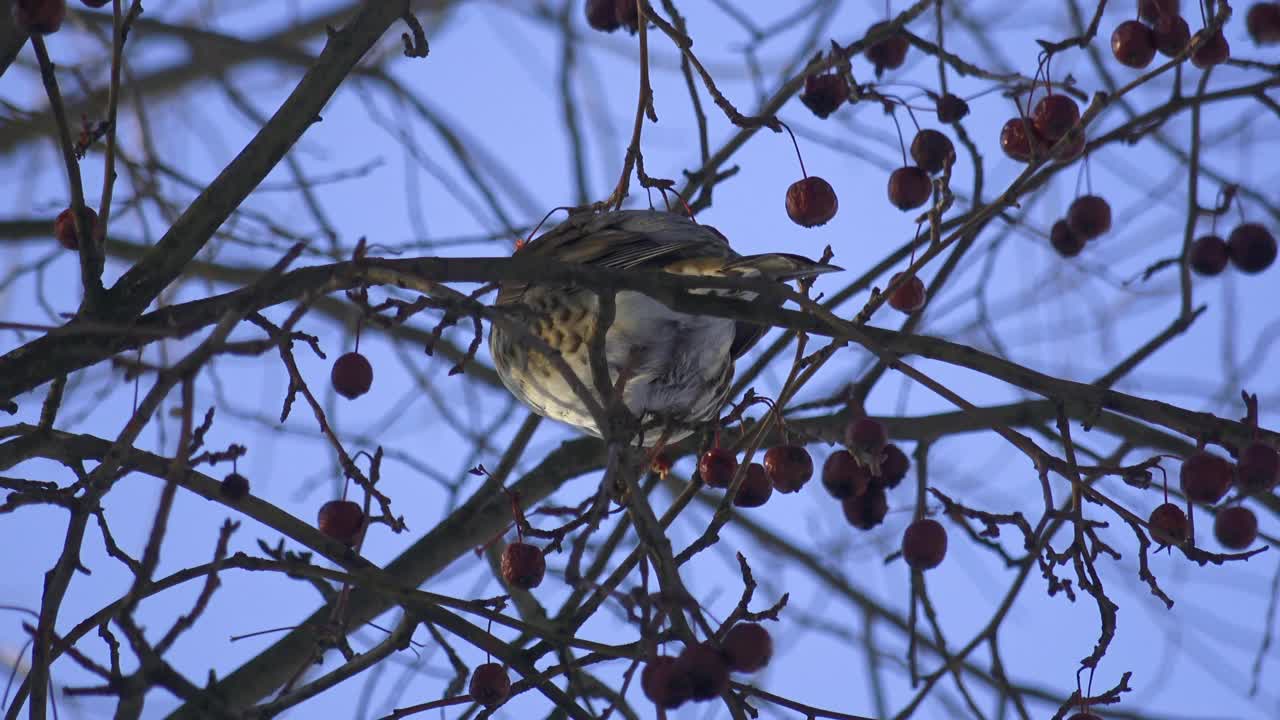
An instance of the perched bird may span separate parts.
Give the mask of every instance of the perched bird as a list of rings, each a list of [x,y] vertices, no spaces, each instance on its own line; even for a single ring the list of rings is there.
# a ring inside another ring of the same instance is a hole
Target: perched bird
[[[729,319],[677,312],[640,292],[625,290],[616,293],[614,318],[605,336],[604,352],[612,387],[623,377],[622,402],[645,426],[644,445],[675,441],[689,435],[697,424],[715,418],[727,400],[736,361],[763,335],[765,327]],[[697,276],[763,278],[780,282],[841,269],[799,256],[781,253],[742,256],[733,251],[720,231],[679,214],[648,210],[629,210],[577,215],[519,248],[515,255],[536,255],[613,270],[642,269]],[[500,286],[495,308],[556,350],[600,405],[606,406],[597,393],[590,366],[590,346],[599,315],[598,299],[592,290],[571,285],[506,282]],[[581,397],[573,391],[561,372],[521,334],[494,322],[488,340],[496,369],[509,391],[538,414],[576,426],[596,436],[603,435]],[[700,292],[750,300],[756,294],[737,290],[707,289]]]

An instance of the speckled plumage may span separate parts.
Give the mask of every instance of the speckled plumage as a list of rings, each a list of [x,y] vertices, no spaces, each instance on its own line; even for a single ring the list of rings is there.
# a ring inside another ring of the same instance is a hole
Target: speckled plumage
[[[605,337],[605,354],[612,384],[625,366],[630,373],[624,387],[623,401],[633,414],[654,425],[646,434],[645,444],[655,443],[665,427],[670,442],[688,435],[696,424],[713,419],[727,400],[736,360],[760,338],[764,328],[727,319],[674,312],[660,302],[636,291],[619,291],[615,299],[615,317]],[[674,213],[636,210],[575,216],[520,248],[516,254],[546,255],[560,260],[620,270],[638,268],[682,274],[729,277],[767,277],[780,281],[839,269],[790,254],[737,255],[717,230]],[[594,392],[588,348],[597,324],[598,304],[595,292],[577,286],[507,283],[501,286],[495,306],[555,349],[588,389]],[[490,335],[490,349],[498,373],[509,390],[536,413],[571,424],[597,436],[601,434],[587,408],[557,368],[524,340],[494,323]],[[750,293],[706,290],[750,300]]]

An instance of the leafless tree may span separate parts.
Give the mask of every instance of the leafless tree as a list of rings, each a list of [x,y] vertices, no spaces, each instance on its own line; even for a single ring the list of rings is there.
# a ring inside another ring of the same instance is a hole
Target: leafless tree
[[[1275,278],[1280,3],[1076,0],[1061,3],[603,0],[153,4],[6,0],[0,18],[0,240],[3,244],[0,382],[1,553],[23,591],[2,606],[13,671],[4,717],[107,708],[116,717],[413,716],[658,717],[677,705],[736,718],[1173,717],[1177,708],[1132,701],[1161,683],[1148,669],[1182,656],[1242,678],[1214,696],[1230,716],[1274,716],[1277,700],[1259,680],[1274,665],[1276,481]],[[741,361],[718,418],[652,443],[620,400],[625,380],[600,372],[615,299],[622,292],[645,294],[673,310],[769,331]],[[557,225],[626,208],[652,208],[719,228],[740,252],[805,252],[846,269],[793,287],[756,277],[683,275],[513,251]],[[543,420],[508,394],[482,340],[495,323],[529,342],[594,411],[604,440]],[[536,283],[577,287],[599,298],[589,376],[579,378],[523,317],[494,302],[496,289]],[[1203,626],[1170,653],[1139,639],[1166,636],[1156,615],[1223,629],[1222,662],[1208,658]],[[839,670],[848,685],[814,698],[803,681]],[[290,618],[279,637],[260,638],[274,616]],[[1241,584],[1244,600],[1224,599],[1216,585]],[[372,360],[372,392],[356,355]],[[748,495],[775,490],[760,510]]]

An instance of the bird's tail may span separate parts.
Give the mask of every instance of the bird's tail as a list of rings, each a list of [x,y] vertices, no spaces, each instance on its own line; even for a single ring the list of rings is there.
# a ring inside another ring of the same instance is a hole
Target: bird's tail
[[[726,274],[740,273],[746,275],[757,274],[781,281],[810,277],[830,272],[843,271],[841,267],[832,264],[819,262],[800,255],[785,253],[767,253],[737,258],[724,265],[722,272]]]

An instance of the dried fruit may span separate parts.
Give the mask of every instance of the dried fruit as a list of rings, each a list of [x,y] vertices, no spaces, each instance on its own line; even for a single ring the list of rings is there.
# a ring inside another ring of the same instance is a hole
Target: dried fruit
[[[743,479],[733,500],[734,505],[740,507],[758,507],[764,505],[772,495],[774,484],[762,465],[758,463],[751,463],[748,467]]]
[[[615,0],[586,0],[584,9],[588,24],[593,28],[605,32],[612,32],[620,27],[615,11]]]
[[[236,472],[232,472],[225,477],[220,484],[220,493],[225,497],[233,501],[238,501],[248,495],[250,487],[249,482],[246,477]]]
[[[888,509],[886,492],[884,488],[878,484],[872,484],[863,494],[842,500],[842,509],[846,519],[853,527],[863,530],[869,530],[879,525],[884,520]]]
[[[1161,545],[1179,545],[1186,541],[1189,535],[1189,524],[1187,516],[1181,508],[1174,504],[1166,502],[1156,507],[1151,513],[1148,520],[1152,538]]]
[[[1233,468],[1230,462],[1220,457],[1204,451],[1198,451],[1193,453],[1184,460],[1180,470],[1180,483],[1183,492],[1191,501],[1208,505],[1218,502],[1226,493],[1232,483],[1233,475]]]
[[[1234,229],[1228,237],[1228,241],[1230,259],[1237,269],[1249,274],[1256,274],[1268,268],[1277,257],[1277,245],[1275,237],[1262,225],[1254,223],[1245,223]]]
[[[1111,47],[1114,55],[1118,61],[1127,66],[1134,68],[1145,68],[1153,60],[1156,50],[1153,31],[1146,25],[1136,20],[1127,20],[1116,27],[1111,38]]]
[[[787,190],[785,203],[788,215],[795,223],[804,227],[813,227],[825,224],[834,217],[838,209],[838,199],[831,185],[821,177],[809,176],[792,184]]]
[[[1195,240],[1192,244],[1189,251],[1189,263],[1192,270],[1203,276],[1216,276],[1224,270],[1229,261],[1229,251],[1227,243],[1221,237],[1214,235],[1206,235]]]
[[[659,656],[646,663],[641,675],[641,686],[646,697],[656,705],[668,709],[673,709],[678,707],[691,697],[691,687],[687,676],[677,670],[676,658],[669,656]]]
[[[317,518],[317,526],[320,532],[337,541],[352,547],[358,538],[364,522],[364,512],[357,503],[347,500],[332,500],[321,506]]]
[[[1280,478],[1280,455],[1274,447],[1258,442],[1253,442],[1241,451],[1238,458],[1236,472],[1236,481],[1241,492],[1245,494],[1255,494],[1271,490]]]
[[[927,292],[924,284],[919,277],[913,275],[900,284],[892,293],[889,298],[889,304],[895,309],[907,314],[915,312],[924,307],[927,297]],[[894,274],[890,282],[896,284],[904,274],[900,272]]]
[[[1191,62],[1196,68],[1205,69],[1223,63],[1230,57],[1230,49],[1229,44],[1220,30],[1207,36],[1191,55]],[[1205,31],[1200,31],[1195,34],[1198,39]]]
[[[511,685],[509,677],[504,667],[497,663],[490,662],[477,666],[472,673],[469,684],[469,693],[474,701],[486,707],[491,708],[501,705],[510,697]]]
[[[620,27],[624,27],[634,34],[639,30],[639,11],[636,0],[615,0],[615,20]]]
[[[862,417],[852,421],[846,426],[845,437],[845,444],[870,456],[876,457],[882,452],[888,441],[887,431],[884,425],[878,421],[868,417]]]
[[[331,383],[337,393],[349,399],[353,399],[367,393],[370,389],[373,377],[372,366],[366,357],[357,352],[350,352],[339,357],[332,367],[331,376]]]
[[[773,643],[769,632],[760,623],[746,622],[739,622],[728,631],[722,643],[723,653],[730,669],[737,672],[756,672],[767,665],[773,654]]]
[[[1167,15],[1162,17],[1154,23],[1152,31],[1156,49],[1164,56],[1173,57],[1183,52],[1190,42],[1191,35],[1189,25],[1180,15]]]
[[[1037,134],[1049,144],[1057,143],[1078,121],[1080,117],[1077,103],[1066,95],[1058,94],[1045,96],[1036,105],[1031,116],[1032,124]]]
[[[1112,220],[1110,206],[1104,198],[1094,195],[1085,195],[1075,199],[1069,207],[1066,219],[1071,230],[1086,240],[1092,240],[1107,232],[1111,227]]]
[[[830,455],[824,464],[821,481],[824,487],[833,498],[840,499],[859,496],[866,492],[871,480],[870,474],[858,463],[851,453],[845,450],[838,450]]]
[[[911,157],[919,167],[932,174],[940,173],[948,162],[954,162],[955,152],[953,144],[946,135],[938,131],[930,129],[925,129],[918,132],[913,141],[910,148]]]
[[[887,188],[889,201],[901,210],[906,211],[921,207],[929,200],[932,189],[932,183],[928,174],[923,168],[912,166],[905,166],[894,170],[890,177]]]
[[[783,445],[770,448],[764,455],[763,466],[777,491],[783,493],[797,492],[811,479],[813,472],[813,464],[811,456],[804,447],[796,445]]]
[[[519,542],[506,545],[501,560],[501,572],[505,581],[510,585],[527,590],[535,588],[542,582],[546,568],[544,555],[541,549],[531,544]]]
[[[698,468],[699,475],[706,485],[718,488],[728,488],[737,470],[738,463],[733,453],[723,448],[713,447],[704,452],[699,459]]]
[[[55,218],[54,227],[54,237],[65,248],[71,250],[78,250],[79,245],[78,236],[75,230],[74,210],[69,207],[63,211]],[[86,206],[85,210],[88,217],[89,228],[85,228],[85,236],[91,236],[98,221],[98,214],[91,208]]]
[[[717,697],[727,690],[729,685],[729,669],[723,655],[707,642],[686,646],[677,659],[673,670],[687,677],[690,687],[690,697],[695,700],[707,700]]]
[[[936,104],[936,109],[938,121],[945,124],[954,124],[969,114],[970,110],[966,101],[955,95],[948,93],[939,97]]]
[[[1250,36],[1256,44],[1263,45],[1280,43],[1280,2],[1256,2],[1250,8],[1246,17],[1246,27]]]
[[[832,73],[806,75],[804,89],[800,96],[801,102],[819,118],[825,118],[837,110],[848,100],[849,94],[848,82],[843,75]]]
[[[65,18],[66,12],[65,0],[14,0],[13,9],[14,18],[17,24],[33,34],[51,34],[57,31]]]
[[[1051,229],[1050,234],[1050,242],[1053,248],[1064,258],[1069,258],[1077,255],[1085,248],[1086,240],[1082,236],[1072,231],[1069,224],[1066,220],[1057,220]]]
[[[902,555],[907,564],[914,569],[925,570],[937,567],[945,557],[947,546],[947,535],[944,527],[934,519],[922,518],[911,523],[904,532],[902,542]]]
[[[910,462],[906,454],[895,444],[887,444],[881,459],[879,479],[884,486],[888,488],[896,487],[904,478],[910,467]]]
[[[1234,505],[1220,510],[1215,518],[1214,527],[1215,536],[1224,547],[1233,550],[1242,550],[1248,548],[1257,539],[1258,525],[1257,517],[1253,511],[1243,506]]]
[[[894,31],[883,39],[867,48],[864,52],[865,57],[875,65],[875,74],[878,79],[885,69],[896,69],[904,63],[909,44],[907,38],[899,31]],[[869,27],[867,32],[868,37],[889,24],[885,22],[877,22]]]

